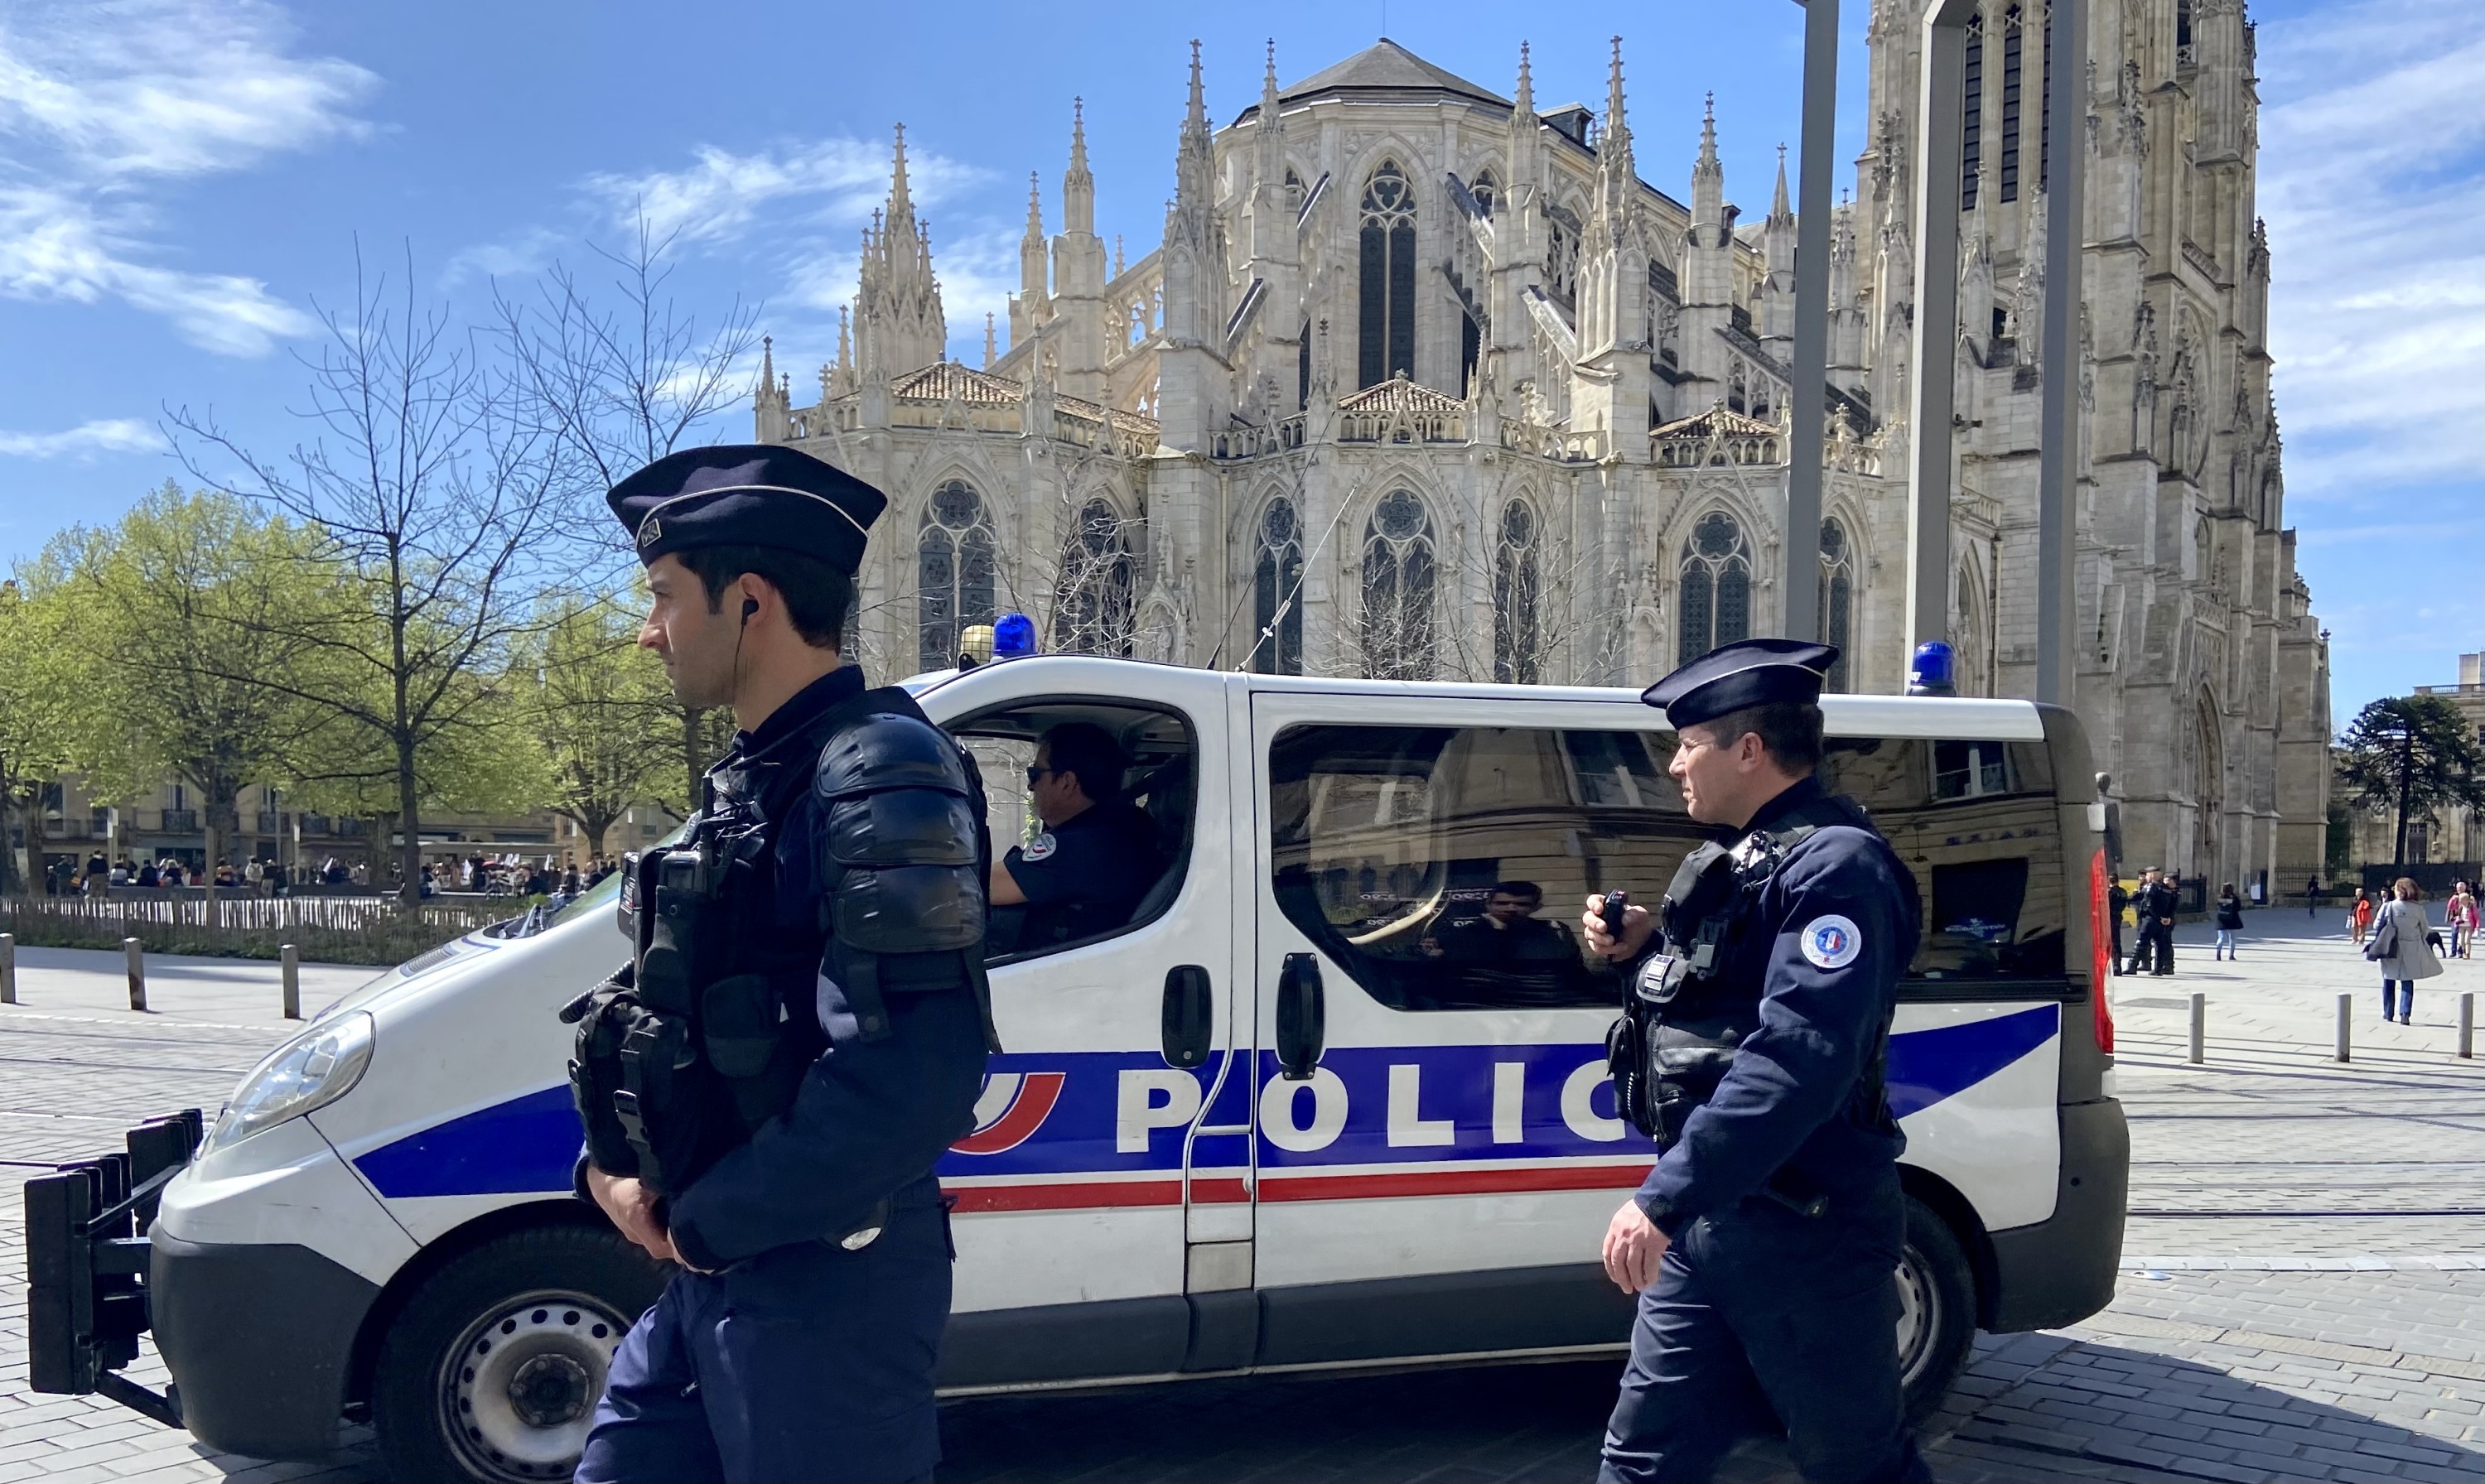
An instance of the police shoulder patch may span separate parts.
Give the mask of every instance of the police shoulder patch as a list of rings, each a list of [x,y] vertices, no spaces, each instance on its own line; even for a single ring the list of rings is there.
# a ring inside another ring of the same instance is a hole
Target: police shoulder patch
[[[1057,842],[1051,831],[1043,831],[1022,849],[1022,859],[1030,862],[1042,861],[1052,855],[1057,849]]]
[[[1815,919],[1802,930],[1800,943],[1802,954],[1812,964],[1823,969],[1842,968],[1854,961],[1862,950],[1861,931],[1852,920],[1843,915],[1826,914]]]

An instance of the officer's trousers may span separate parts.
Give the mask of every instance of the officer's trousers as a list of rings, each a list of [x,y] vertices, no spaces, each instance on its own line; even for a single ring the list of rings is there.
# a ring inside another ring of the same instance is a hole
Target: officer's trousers
[[[1802,1476],[1816,1484],[1930,1480],[1903,1417],[1896,1338],[1899,1303],[1896,1276],[1904,1227],[1896,1176],[1874,1197],[1809,1218],[1761,1198],[1685,1227],[1662,1260],[1657,1281],[1640,1296],[1630,1353],[1603,1445],[1600,1481],[1699,1481],[1708,1479],[1721,1457],[1742,1437],[1782,1424]]]
[[[939,1348],[950,1303],[951,1258],[944,1213],[937,1204],[917,1203],[895,1210],[881,1237],[857,1253],[827,1242],[779,1248],[720,1274],[676,1273],[655,1306],[633,1326],[615,1354],[575,1477],[582,1484],[679,1484],[683,1481],[872,1481],[928,1479],[940,1456],[934,1384]]]

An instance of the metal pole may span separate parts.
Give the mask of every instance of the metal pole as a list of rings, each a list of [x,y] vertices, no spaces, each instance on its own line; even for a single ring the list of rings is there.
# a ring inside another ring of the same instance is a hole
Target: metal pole
[[[2474,992],[2463,992],[2460,997],[2458,1024],[2457,1056],[2464,1059],[2472,1059],[2474,1027]],[[0,935],[0,945],[7,942],[5,935]]]
[[[1924,38],[1914,166],[1915,189],[1916,302],[1911,339],[1912,401],[1908,410],[1910,553],[1907,572],[1906,655],[1922,643],[1948,639],[1951,550],[1951,488],[1958,309],[1957,300],[1965,25],[1977,7],[1974,0],[1928,0],[1924,12]]]
[[[2335,1050],[2335,1060],[2343,1064],[2351,1061],[2351,1050],[2350,1039],[2352,994],[2341,992],[2336,997]]]
[[[1784,536],[1783,634],[1789,638],[1822,641],[1818,538],[1822,499],[1831,219],[1830,182],[1834,168],[1839,13],[1838,0],[1798,0],[1805,8],[1805,51],[1798,188],[1795,300],[1787,515]]]
[[[2190,1034],[2188,1062],[2197,1065],[2205,1063],[2205,993],[2194,990],[2190,995]]]
[[[139,938],[132,936],[123,938],[129,1008],[137,1012],[148,1012],[148,1004],[142,948]]]
[[[0,1005],[14,1005],[18,1004],[14,956],[15,948],[14,934],[0,932]]]
[[[2076,494],[2082,440],[2079,399],[2081,305],[2084,300],[2084,183],[2089,0],[2051,0],[2044,40],[2047,75],[2043,179],[2047,209],[2039,452],[2037,613],[2038,646],[2035,700],[2067,707],[2074,701],[2076,600]]]
[[[296,945],[288,943],[280,946],[283,1017],[291,1020],[301,1019],[299,985],[299,958]]]

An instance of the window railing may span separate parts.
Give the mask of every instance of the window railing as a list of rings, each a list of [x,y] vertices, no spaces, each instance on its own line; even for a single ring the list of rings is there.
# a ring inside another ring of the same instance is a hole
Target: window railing
[[[200,826],[198,810],[190,809],[167,809],[160,812],[158,831],[165,833],[190,833],[198,831]]]

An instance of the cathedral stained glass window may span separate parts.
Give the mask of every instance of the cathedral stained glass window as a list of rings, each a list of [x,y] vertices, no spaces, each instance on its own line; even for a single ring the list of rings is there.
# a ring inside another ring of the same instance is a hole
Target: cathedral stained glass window
[[[1750,637],[1751,552],[1738,524],[1724,511],[1712,511],[1701,519],[1682,549],[1679,572],[1678,663],[1685,663],[1718,646]]]
[[[2000,201],[2007,204],[2018,200],[2020,142],[2022,104],[2023,12],[2015,4],[2007,11],[2004,25],[1999,177]]]
[[[1121,516],[1107,500],[1092,498],[1081,509],[1078,526],[1065,543],[1058,578],[1052,626],[1053,650],[1127,658],[1133,650],[1133,563]]]
[[[1363,198],[1360,235],[1360,274],[1358,387],[1369,387],[1413,370],[1416,264],[1415,203],[1411,186],[1396,160],[1384,160],[1370,176]]]
[[[1962,89],[1961,182],[1960,210],[1973,210],[1977,204],[1981,143],[1984,36],[1981,13],[1970,18],[1966,28],[1964,75]]]
[[[1841,656],[1827,673],[1826,689],[1843,692],[1849,689],[1850,664],[1845,653],[1850,649],[1855,564],[1846,533],[1841,521],[1833,518],[1822,521],[1819,536],[1820,581],[1818,613],[1822,640],[1841,649]]]
[[[917,575],[918,658],[922,670],[945,669],[955,664],[963,628],[993,623],[996,611],[997,544],[982,498],[964,481],[950,480],[935,490],[925,511],[918,536]]]
[[[1547,207],[1548,244],[1545,288],[1549,297],[1566,308],[1574,309],[1580,248],[1581,229],[1579,217],[1559,204]]]
[[[1271,499],[1259,526],[1254,572],[1255,643],[1246,668],[1262,674],[1300,674],[1302,669],[1302,628],[1299,591],[1303,568],[1300,526],[1296,506],[1284,498]]]
[[[1537,684],[1541,678],[1542,639],[1540,616],[1541,574],[1539,547],[1539,522],[1535,508],[1524,499],[1513,499],[1504,506],[1498,536],[1493,580],[1493,675],[1497,683]]]
[[[1387,494],[1377,505],[1366,529],[1362,559],[1361,666],[1365,678],[1395,680],[1433,679],[1435,656],[1434,607],[1436,565],[1428,509],[1414,494],[1402,490]]]

